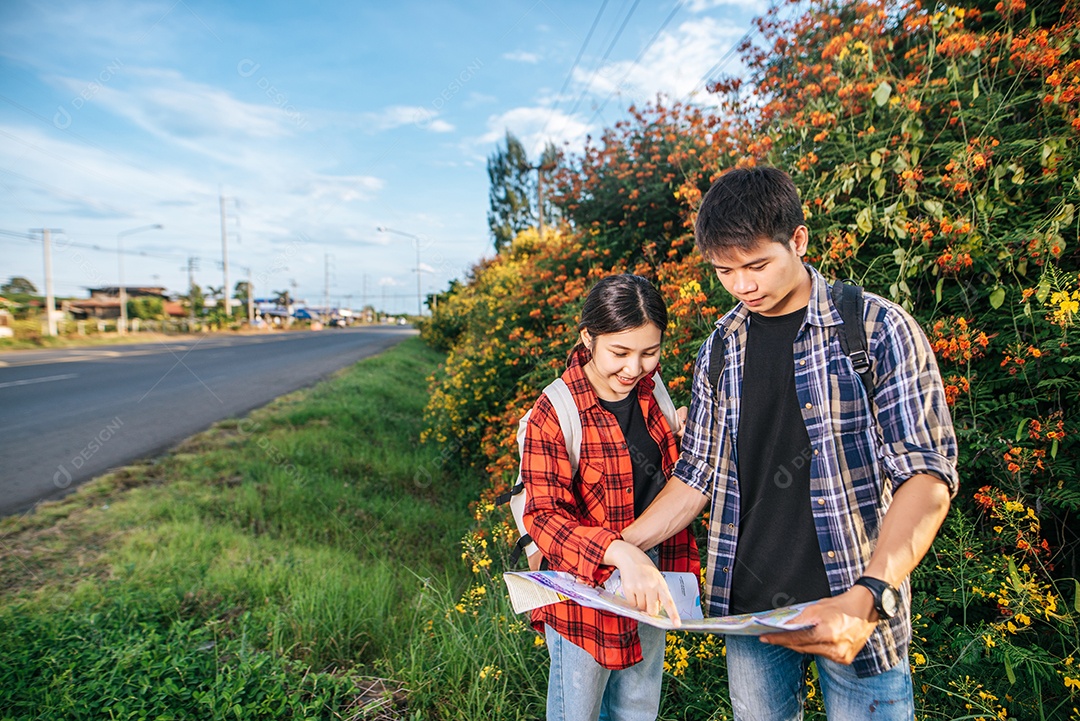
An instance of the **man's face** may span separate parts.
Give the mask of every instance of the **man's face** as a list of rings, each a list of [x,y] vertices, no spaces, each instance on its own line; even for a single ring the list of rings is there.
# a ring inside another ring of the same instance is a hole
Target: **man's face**
[[[802,263],[808,241],[806,226],[800,226],[786,245],[765,238],[748,251],[732,248],[708,258],[724,288],[753,312],[766,316],[778,316],[797,311],[809,302],[812,280]]]

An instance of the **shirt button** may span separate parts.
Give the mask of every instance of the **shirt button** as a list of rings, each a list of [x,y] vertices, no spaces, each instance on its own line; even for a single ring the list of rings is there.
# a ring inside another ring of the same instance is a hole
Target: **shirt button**
[[[833,551],[829,551],[828,553],[827,551],[827,555],[830,559],[835,557],[835,553]]]
[[[805,406],[806,409],[812,409],[812,404],[810,403],[806,403]]]
[[[818,449],[814,449],[813,454],[814,456],[818,456],[820,453]]]
[[[806,361],[805,359],[801,359],[799,362],[800,367],[801,366],[805,366],[806,365]]]
[[[724,567],[723,569],[723,573],[725,573],[725,574],[729,572],[729,567]]]
[[[823,498],[819,498],[818,500],[818,504],[819,506],[823,506],[825,505],[825,501]]]

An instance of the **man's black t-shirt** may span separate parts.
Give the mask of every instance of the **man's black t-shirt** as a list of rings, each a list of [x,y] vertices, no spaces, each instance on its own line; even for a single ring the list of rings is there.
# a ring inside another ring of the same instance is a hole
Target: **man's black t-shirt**
[[[625,438],[632,463],[634,483],[634,505],[635,517],[640,516],[663,488],[666,482],[662,469],[662,460],[660,448],[650,435],[635,391],[620,401],[609,401],[598,399],[601,406],[613,414],[616,418]]]
[[[810,468],[812,449],[796,396],[794,372],[793,343],[805,316],[805,308],[793,313],[772,318],[751,313],[744,367],[737,446],[740,505],[740,525],[732,580],[731,613],[759,611],[800,602],[816,600],[831,595],[813,521],[810,498]]]

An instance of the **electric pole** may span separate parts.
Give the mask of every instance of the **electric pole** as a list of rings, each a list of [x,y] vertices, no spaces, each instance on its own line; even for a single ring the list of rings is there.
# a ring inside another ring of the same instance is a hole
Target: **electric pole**
[[[223,301],[225,308],[225,312],[227,317],[231,316],[229,297],[230,290],[229,285],[229,272],[227,242],[227,229],[225,203],[227,198],[219,190],[220,218],[222,246],[223,266],[224,296]]]
[[[31,229],[31,233],[41,233],[43,241],[46,300],[45,305],[47,328],[48,336],[54,336],[58,334],[56,321],[54,313],[55,306],[51,254],[51,232],[63,233],[61,229],[40,228],[42,229]]]

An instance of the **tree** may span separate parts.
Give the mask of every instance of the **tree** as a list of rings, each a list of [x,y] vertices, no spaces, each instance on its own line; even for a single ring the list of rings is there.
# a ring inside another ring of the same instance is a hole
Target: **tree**
[[[500,148],[488,158],[487,168],[490,184],[489,196],[490,202],[488,221],[496,252],[507,246],[517,233],[535,224],[535,218],[531,199],[535,188],[531,174],[532,170],[524,148],[519,140],[507,130],[505,148]]]
[[[246,304],[250,295],[249,284],[247,281],[240,281],[235,284],[233,295],[233,298],[239,300],[242,304]]]
[[[188,307],[193,318],[198,317],[202,315],[205,307],[205,297],[201,289],[198,285],[193,283],[190,287],[187,295],[181,297]]]
[[[164,305],[164,301],[161,297],[147,296],[129,299],[127,302],[127,314],[129,318],[135,318],[145,320],[158,320],[163,318],[165,314]]]
[[[36,295],[38,291],[31,281],[22,276],[15,276],[10,278],[8,282],[0,286],[0,294],[7,296],[22,295]]]

